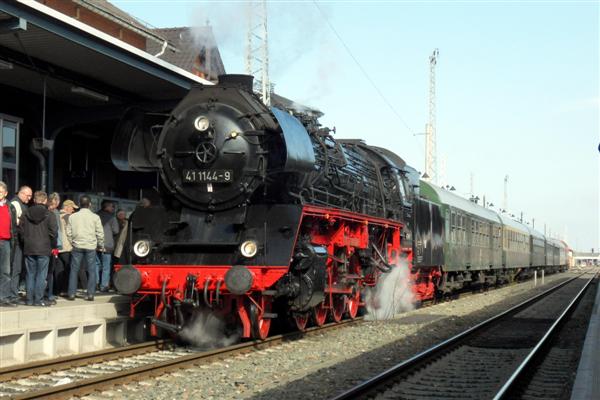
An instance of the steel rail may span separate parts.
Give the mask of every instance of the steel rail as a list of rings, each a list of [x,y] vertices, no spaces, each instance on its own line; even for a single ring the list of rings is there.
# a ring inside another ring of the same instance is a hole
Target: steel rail
[[[48,360],[39,361],[2,368],[0,368],[0,383],[22,378],[38,374],[42,374],[90,364],[97,362],[104,362],[126,357],[143,354],[163,349],[173,343],[169,340],[156,340],[136,344],[90,352]]]
[[[39,374],[43,374],[87,365],[95,363],[116,360],[132,356],[150,353],[154,351],[164,349],[173,342],[169,340],[156,340],[123,347],[101,350],[95,352],[87,353],[64,357],[56,359],[39,361],[11,367],[0,368],[0,383],[6,382]],[[317,327],[311,327],[304,332],[310,334],[315,331],[323,329],[335,328],[362,319],[362,316],[353,320],[347,320],[340,324],[328,324],[321,328]],[[301,336],[305,333],[299,332],[293,332],[285,335],[285,338],[290,338],[296,336]],[[267,342],[246,342],[251,343],[257,347],[265,347],[269,345]],[[471,295],[475,295],[479,293],[466,293],[460,293],[459,298]],[[25,394],[19,394],[17,398],[34,398],[29,397]],[[424,307],[431,306],[437,303],[433,303],[428,305],[423,304]],[[278,338],[274,335],[273,339]]]
[[[515,387],[515,385],[519,378],[522,377],[525,370],[536,356],[540,356],[543,348],[546,348],[550,341],[549,339],[555,335],[559,331],[558,327],[563,325],[563,324],[575,309],[582,297],[598,274],[594,274],[594,276],[587,282],[552,325],[527,356],[496,394],[493,399],[498,400],[505,398]]]
[[[431,347],[365,381],[346,391],[332,398],[332,400],[339,400],[354,399],[361,396],[365,396],[373,391],[378,387],[384,386],[389,382],[393,381],[398,375],[404,374],[410,370],[425,363],[444,350],[462,341],[503,318],[516,313],[544,298],[555,291],[586,274],[582,273],[547,290],[529,299],[522,302],[517,305],[494,316],[462,332]],[[594,275],[590,281],[594,279]]]
[[[15,395],[11,398],[17,400],[34,399],[58,399],[69,398],[73,396],[83,396],[93,392],[141,378],[157,376],[167,372],[233,355],[271,347],[283,343],[284,341],[319,333],[325,330],[331,330],[362,322],[363,318],[359,317],[355,319],[344,320],[339,323],[332,323],[319,327],[312,327],[303,332],[294,332],[270,337],[262,341],[256,341],[246,342],[214,350],[190,354],[170,360],[161,361],[118,372],[105,374],[92,378],[76,381],[68,384],[45,388],[40,390]]]

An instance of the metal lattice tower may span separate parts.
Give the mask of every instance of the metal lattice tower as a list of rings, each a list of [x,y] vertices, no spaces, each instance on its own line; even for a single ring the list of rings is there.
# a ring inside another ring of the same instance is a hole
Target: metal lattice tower
[[[246,73],[255,77],[254,84],[254,90],[258,92],[264,104],[270,106],[271,85],[269,79],[268,37],[267,22],[267,5],[266,0],[259,1],[255,0],[248,3],[248,20],[249,26],[247,34],[246,61]]]
[[[503,204],[503,208],[507,213],[508,211],[508,183],[509,177],[507,174],[504,179],[504,193]]]
[[[439,51],[437,47],[429,58],[430,66],[429,97],[429,120],[426,126],[426,152],[425,169],[430,181],[436,184],[438,183],[437,164],[436,133],[436,95],[435,68],[437,63],[437,59],[439,55]]]

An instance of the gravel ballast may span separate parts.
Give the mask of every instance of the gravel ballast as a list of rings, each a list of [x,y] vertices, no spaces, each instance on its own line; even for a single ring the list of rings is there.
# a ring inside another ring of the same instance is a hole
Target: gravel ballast
[[[89,399],[107,398],[154,399],[225,399],[232,398],[274,399],[329,398],[435,344],[460,332],[548,288],[552,285],[577,275],[573,272],[546,276],[545,285],[534,287],[532,281],[510,286],[415,310],[401,314],[390,320],[365,322],[293,341],[271,348],[228,358],[224,360],[160,376],[85,397]]]

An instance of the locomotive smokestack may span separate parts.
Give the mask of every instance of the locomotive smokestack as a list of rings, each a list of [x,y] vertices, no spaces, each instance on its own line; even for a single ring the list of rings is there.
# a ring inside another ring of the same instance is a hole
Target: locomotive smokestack
[[[252,75],[236,74],[229,74],[225,75],[219,75],[218,80],[219,84],[223,84],[235,86],[239,86],[246,90],[251,92],[253,89],[253,81],[254,77]]]

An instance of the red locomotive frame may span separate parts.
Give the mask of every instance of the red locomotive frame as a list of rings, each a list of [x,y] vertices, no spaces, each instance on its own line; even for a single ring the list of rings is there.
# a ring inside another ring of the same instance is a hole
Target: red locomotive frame
[[[339,322],[346,313],[351,319],[357,316],[360,307],[364,305],[361,295],[363,288],[375,286],[381,274],[379,270],[365,275],[356,252],[360,249],[368,249],[371,244],[369,238],[369,227],[377,226],[382,240],[375,245],[382,246],[387,243],[385,254],[388,264],[396,266],[402,257],[406,260],[408,268],[412,268],[412,247],[402,247],[401,236],[404,225],[399,222],[336,209],[307,205],[302,208],[302,217],[295,241],[301,231],[309,234],[311,243],[325,247],[328,255],[326,267],[327,279],[324,301],[307,312],[292,314],[297,326],[301,330],[305,329],[310,318],[319,326],[325,323],[329,314],[334,322]],[[132,300],[129,314],[134,318],[137,305],[148,296],[154,296],[154,318],[160,319],[165,306],[184,299],[187,278],[191,274],[196,276],[195,289],[202,294],[207,305],[218,307],[222,313],[236,315],[242,327],[242,338],[265,339],[268,335],[272,318],[276,316],[271,309],[275,292],[271,287],[288,272],[289,265],[273,266],[253,265],[245,267],[253,274],[252,288],[241,296],[229,293],[225,284],[225,275],[231,266],[225,265],[149,265],[137,264],[133,266],[141,274],[141,287],[136,293],[142,297]],[[440,277],[440,267],[433,267],[427,270],[411,271],[412,287],[417,301],[433,297],[435,290],[434,281]],[[151,334],[157,335],[157,327],[152,323]],[[338,266],[343,263],[347,266],[341,274]]]

